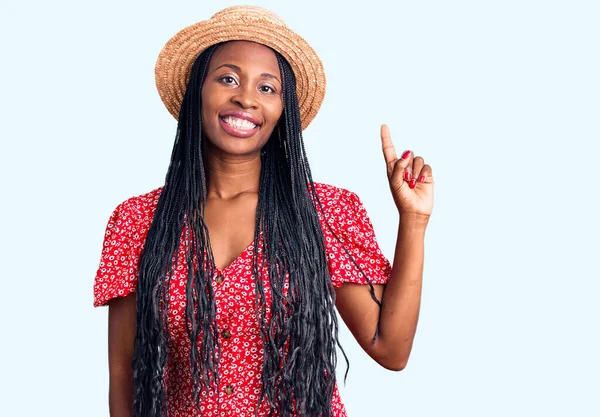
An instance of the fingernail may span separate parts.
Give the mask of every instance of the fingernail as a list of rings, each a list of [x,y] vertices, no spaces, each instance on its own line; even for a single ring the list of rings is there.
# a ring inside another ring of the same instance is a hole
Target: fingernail
[[[416,181],[415,179],[411,179],[409,183],[409,188],[411,188],[411,189],[415,187],[416,185]]]
[[[409,171],[405,171],[404,174],[404,178],[406,181],[410,181],[412,177],[411,173]]]
[[[419,181],[421,182],[425,182],[425,177],[426,176],[422,175],[419,177]]]
[[[402,159],[407,159],[410,155],[411,152],[412,151],[409,150],[405,151],[402,155]]]

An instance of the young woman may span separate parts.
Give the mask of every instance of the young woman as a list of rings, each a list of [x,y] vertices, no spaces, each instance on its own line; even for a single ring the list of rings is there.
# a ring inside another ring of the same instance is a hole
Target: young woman
[[[400,217],[393,268],[379,248],[368,216],[356,193],[312,180],[301,134],[316,114],[324,97],[325,81],[320,60],[309,45],[270,11],[254,7],[231,7],[178,33],[164,46],[156,66],[157,87],[166,106],[179,122],[165,185],[120,203],[108,222],[101,259],[94,285],[94,306],[109,305],[110,416],[345,416],[336,381],[337,322],[334,305],[364,351],[385,368],[401,371],[407,364],[418,320],[422,276],[424,235],[433,204],[432,168],[408,150],[397,158],[387,127],[382,126],[381,140],[390,186]]]

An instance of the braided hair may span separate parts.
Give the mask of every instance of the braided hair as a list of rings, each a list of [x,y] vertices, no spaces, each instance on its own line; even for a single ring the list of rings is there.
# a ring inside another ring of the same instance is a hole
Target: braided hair
[[[300,114],[294,73],[289,63],[275,51],[283,83],[283,114],[261,153],[261,170],[254,237],[256,243],[262,234],[263,241],[262,260],[259,266],[258,251],[254,251],[252,267],[256,291],[255,300],[264,347],[261,402],[267,401],[272,415],[330,416],[332,398],[336,381],[336,346],[340,347],[346,361],[348,373],[349,361],[338,340],[338,322],[335,310],[335,291],[328,272],[324,240],[316,208],[323,210],[313,182],[302,138]],[[186,292],[185,323],[191,343],[190,360],[194,401],[199,402],[209,389],[219,384],[219,362],[220,348],[216,318],[215,296],[211,283],[215,268],[208,229],[203,217],[207,195],[206,176],[202,151],[201,92],[210,60],[218,44],[208,48],[199,55],[193,64],[187,89],[182,102],[175,141],[165,181],[141,255],[137,293],[136,332],[133,360],[134,394],[133,417],[164,417],[168,416],[165,372],[169,339],[168,318],[170,280],[174,272],[183,229],[188,269]],[[268,270],[271,302],[267,307],[261,270]],[[373,299],[378,303],[371,283],[367,278]],[[265,313],[268,309],[271,313],[269,321]]]

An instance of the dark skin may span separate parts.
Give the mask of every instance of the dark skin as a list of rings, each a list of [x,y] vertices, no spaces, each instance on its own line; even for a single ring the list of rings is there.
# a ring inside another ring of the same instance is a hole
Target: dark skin
[[[117,297],[109,302],[108,327],[109,376],[109,409],[111,417],[131,417],[133,409],[133,382],[132,363],[136,325],[136,300],[135,293],[124,297]]]
[[[207,198],[204,219],[210,232],[211,244],[216,265],[222,269],[231,263],[249,244],[254,238],[255,220],[261,168],[260,152],[276,126],[283,111],[282,90],[278,63],[273,51],[262,45],[251,42],[231,42],[220,47],[214,52],[202,90],[202,118],[205,136],[204,159],[207,174]],[[257,133],[248,138],[238,138],[227,133],[219,123],[219,114],[238,110],[249,114],[260,123]]]
[[[260,151],[269,138],[283,111],[279,68],[275,54],[267,47],[253,42],[235,41],[221,46],[214,52],[202,91],[202,119],[204,131],[204,161],[207,174],[207,195],[205,219],[209,232],[216,265],[223,269],[239,256],[254,238],[255,221],[261,166]],[[400,219],[392,277],[387,285],[374,285],[376,296],[383,302],[381,312],[372,299],[367,285],[345,284],[336,291],[336,306],[342,318],[362,348],[379,364],[390,370],[400,370],[406,367],[416,329],[420,305],[424,235],[433,203],[433,181],[430,167],[419,157],[413,157],[412,152],[405,158],[397,158],[387,128],[384,124],[381,132],[382,146],[392,193],[400,214]],[[109,308],[109,363],[110,379],[109,400],[111,417],[132,416],[133,382],[131,367],[135,334],[136,308],[135,293],[126,297],[113,299]],[[239,110],[250,114],[259,124],[257,132],[246,138],[231,136],[220,123],[220,114],[233,110]],[[380,333],[376,343],[371,343],[378,319],[380,319]]]

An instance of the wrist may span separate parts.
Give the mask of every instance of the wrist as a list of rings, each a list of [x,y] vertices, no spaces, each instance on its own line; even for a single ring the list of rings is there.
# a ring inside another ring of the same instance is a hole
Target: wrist
[[[410,229],[414,229],[418,230],[420,229],[425,230],[428,224],[430,216],[425,214],[412,212],[399,212],[400,220],[400,225],[403,227],[409,227]]]

